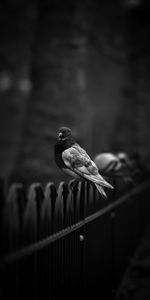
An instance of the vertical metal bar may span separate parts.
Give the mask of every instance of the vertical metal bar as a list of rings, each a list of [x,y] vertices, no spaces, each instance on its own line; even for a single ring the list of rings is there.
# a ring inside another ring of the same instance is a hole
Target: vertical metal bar
[[[80,240],[81,262],[81,271],[82,285],[81,290],[83,298],[86,290],[86,262],[85,258],[86,244],[86,229],[85,224],[82,229],[81,227],[80,234]],[[86,196],[85,189],[86,187],[85,182],[82,182],[80,192],[81,205],[80,207],[81,211],[80,216],[81,214],[81,219],[85,219],[86,207],[86,203],[85,194]]]

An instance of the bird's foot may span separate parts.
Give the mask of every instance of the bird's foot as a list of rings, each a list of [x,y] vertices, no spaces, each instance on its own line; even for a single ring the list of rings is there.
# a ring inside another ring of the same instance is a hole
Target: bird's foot
[[[77,187],[79,181],[76,179],[74,179],[69,182],[69,186],[71,189],[72,190]]]

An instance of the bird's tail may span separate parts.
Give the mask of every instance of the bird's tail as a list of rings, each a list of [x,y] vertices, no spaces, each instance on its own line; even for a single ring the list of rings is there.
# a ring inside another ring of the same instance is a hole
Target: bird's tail
[[[103,197],[103,198],[107,199],[107,196],[103,188],[99,185],[95,183],[95,185],[99,192]]]
[[[94,175],[90,175],[84,174],[84,177],[96,184],[100,186],[103,186],[107,188],[114,189],[114,187],[103,178],[100,174]]]
[[[103,178],[102,182],[101,180],[100,183],[101,185],[107,188],[114,189],[114,187]]]

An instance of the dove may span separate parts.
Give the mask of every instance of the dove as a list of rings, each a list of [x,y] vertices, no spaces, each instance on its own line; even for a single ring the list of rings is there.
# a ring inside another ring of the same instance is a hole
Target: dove
[[[108,175],[110,174],[117,173],[121,170],[122,164],[120,160],[115,154],[107,152],[103,152],[105,153],[100,153],[95,156],[94,159],[93,159],[98,168],[99,172],[100,172],[104,175]]]
[[[132,152],[128,153],[124,152],[119,152],[118,151],[117,156],[122,164],[124,168],[128,174],[129,177],[133,179],[133,181],[137,182],[143,178],[145,178],[148,174],[148,169],[144,163],[144,162],[141,156],[138,152]]]
[[[113,189],[113,186],[104,179],[102,175],[101,176],[96,165],[92,160],[85,150],[77,143],[76,142],[72,135],[71,129],[67,127],[60,127],[58,131],[57,141],[56,142],[54,147],[55,161],[58,167],[66,174],[76,179],[81,180],[86,180],[90,182],[94,183],[99,192],[103,197],[107,198],[107,196],[105,192],[103,187]]]
[[[117,157],[124,166],[129,166],[130,164],[130,158],[128,153],[124,152],[117,152],[116,155]]]

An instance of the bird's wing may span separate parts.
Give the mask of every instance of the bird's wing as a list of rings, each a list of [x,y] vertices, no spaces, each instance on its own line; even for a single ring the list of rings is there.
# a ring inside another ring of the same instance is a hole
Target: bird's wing
[[[111,188],[113,187],[99,174],[98,169],[96,165],[91,159],[83,148],[82,148],[77,144],[76,144],[62,152],[62,158],[66,166],[80,176],[93,182],[97,184]]]

